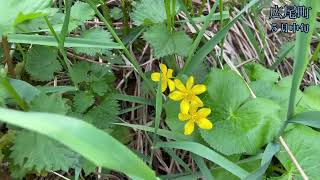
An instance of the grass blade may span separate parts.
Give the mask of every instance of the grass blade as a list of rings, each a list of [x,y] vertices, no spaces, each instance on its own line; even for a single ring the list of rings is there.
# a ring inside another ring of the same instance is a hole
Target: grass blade
[[[8,41],[11,43],[17,43],[32,44],[50,46],[58,47],[58,43],[55,38],[54,36],[33,35],[19,34],[11,34],[9,35],[8,36]],[[112,49],[119,49],[123,48],[118,44],[113,42],[103,42],[96,40],[79,38],[75,37],[66,37],[65,44],[64,42],[64,47],[84,47],[91,48]]]
[[[192,140],[190,137],[170,131],[162,129],[158,129],[157,134],[164,137],[175,140]],[[145,126],[141,125],[130,124],[122,123],[115,123],[113,124],[129,127],[135,129],[137,129],[153,133],[155,132],[155,129],[152,127]]]
[[[277,58],[270,68],[271,70],[275,70],[282,62],[291,51],[294,47],[295,46],[293,42],[291,45],[290,43],[287,47],[281,48],[278,54],[278,57]]]
[[[183,73],[188,74],[190,74],[193,70],[193,69],[198,67],[203,61],[204,59],[213,49],[225,36],[228,31],[241,16],[241,15],[258,2],[260,2],[257,0],[253,0],[248,4],[238,13],[236,17],[234,17],[232,21],[231,21],[212,38],[200,48],[192,58],[188,64],[185,64],[183,71]]]
[[[156,96],[156,104],[155,109],[156,111],[154,127],[154,133],[152,145],[153,147],[156,146],[157,142],[157,134],[159,127],[161,119],[162,107],[162,93],[161,89],[162,81],[162,74],[160,77],[160,82],[159,80]],[[152,163],[155,150],[156,149],[152,148],[150,160],[150,163],[149,163],[152,167]]]
[[[270,164],[273,157],[280,149],[279,144],[275,144],[271,142],[267,145],[267,146],[263,154],[260,168],[259,168],[256,170],[251,174],[244,179],[247,180],[254,180],[261,179],[263,175],[264,175]]]
[[[0,121],[1,121],[45,135],[58,141],[82,155],[89,160],[95,163],[96,165],[115,170],[125,173],[130,176],[148,179],[156,179],[155,174],[148,166],[131,151],[108,134],[81,120],[61,115],[45,113],[22,112],[0,108]]]
[[[146,105],[155,106],[155,102],[150,99],[148,99],[141,97],[133,96],[129,95],[117,94],[116,94],[112,97],[115,97],[115,99],[125,101],[136,103],[144,104]]]
[[[214,179],[211,173],[211,171],[210,171],[205,163],[204,159],[198,156],[193,154],[192,156],[199,168],[205,180],[212,180]]]
[[[320,111],[311,111],[313,112],[308,112],[300,113],[294,116],[293,118],[289,120],[289,123],[296,123],[305,125],[316,128],[320,128]]]
[[[296,96],[298,91],[309,61],[310,44],[312,37],[313,32],[315,25],[317,13],[319,2],[316,0],[304,0],[303,5],[307,7],[313,7],[310,11],[310,18],[308,19],[301,19],[297,22],[300,24],[300,23],[309,24],[310,26],[310,32],[308,33],[301,32],[297,32],[296,38],[295,51],[295,57],[293,75],[290,94],[288,109],[287,114],[287,120],[286,122],[281,129],[279,133],[279,135],[281,135],[286,127],[286,126],[288,122],[287,121],[291,119],[294,115],[295,111],[295,106]]]
[[[230,161],[218,153],[207,147],[201,144],[193,142],[181,141],[177,142],[159,143],[158,142],[158,147],[176,148],[179,149],[185,150],[207,159],[215,163],[240,178],[244,178],[249,175],[249,173],[234,163]]]

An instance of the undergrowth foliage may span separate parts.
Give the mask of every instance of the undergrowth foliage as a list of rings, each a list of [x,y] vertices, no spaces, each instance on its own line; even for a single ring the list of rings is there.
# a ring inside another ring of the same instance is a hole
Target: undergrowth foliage
[[[317,0],[294,1],[311,8],[309,20],[297,20],[310,25],[310,33],[296,32],[296,42],[286,42],[281,46],[274,63],[270,64],[262,49],[268,42],[261,41],[266,35],[257,17],[262,9],[270,6],[255,0],[240,4],[235,2],[209,1],[163,0],[116,1],[110,3],[100,0],[71,1],[31,0],[8,0],[0,2],[0,34],[2,38],[0,52],[0,178],[29,179],[44,177],[49,179],[52,174],[72,179],[100,179],[104,175],[111,174],[120,178],[127,176],[132,179],[222,179],[304,179],[317,180],[320,176],[320,140],[320,102],[319,71],[313,70],[314,83],[301,82],[311,59],[318,60],[319,45],[314,48],[311,39],[318,43],[319,39],[317,16],[320,6]],[[243,30],[256,52],[257,58],[247,60],[243,54],[229,58],[224,52],[224,41],[230,39],[228,32],[234,24],[244,24],[242,17],[250,17],[259,28],[255,34],[253,28],[245,23]],[[294,59],[292,75],[281,74],[278,68],[287,59]],[[158,167],[170,162],[170,168]],[[318,62],[311,63],[313,69]],[[177,148],[190,153],[179,152]]]

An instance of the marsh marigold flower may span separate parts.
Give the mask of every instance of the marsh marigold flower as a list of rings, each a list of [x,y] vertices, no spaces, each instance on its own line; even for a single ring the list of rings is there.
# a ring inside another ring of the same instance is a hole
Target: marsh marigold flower
[[[161,80],[159,79],[162,78],[161,81],[161,89],[163,93],[169,86],[170,92],[174,90],[175,89],[175,85],[172,79],[173,77],[173,71],[172,69],[168,69],[166,65],[164,64],[160,64],[159,67],[160,65],[161,74],[160,72],[156,72],[151,74],[151,78],[152,80],[157,82]]]
[[[181,111],[183,114],[187,114],[189,110],[190,106],[194,106],[201,107],[203,106],[203,102],[201,100],[197,95],[198,95],[206,91],[206,86],[201,84],[195,85],[194,84],[194,80],[193,76],[190,76],[187,81],[185,87],[183,84],[180,80],[176,79],[174,80],[175,86],[177,90],[169,94],[169,98],[170,98],[175,101],[179,101],[182,100],[180,106]]]
[[[194,130],[195,123],[199,128],[204,129],[212,129],[213,125],[210,120],[207,119],[207,116],[211,113],[211,109],[207,108],[202,108],[198,110],[198,107],[196,106],[191,105],[188,113],[185,114],[180,112],[178,116],[181,121],[187,121],[184,127],[184,134],[186,135],[190,135]]]

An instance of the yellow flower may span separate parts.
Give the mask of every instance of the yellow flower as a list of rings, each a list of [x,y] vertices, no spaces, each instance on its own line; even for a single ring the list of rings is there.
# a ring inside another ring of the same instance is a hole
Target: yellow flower
[[[183,114],[187,114],[191,105],[192,106],[202,107],[203,106],[203,102],[201,100],[197,95],[198,95],[206,91],[206,86],[201,84],[195,85],[194,84],[194,80],[193,76],[190,76],[187,81],[186,86],[184,86],[182,82],[180,80],[176,79],[174,80],[175,86],[177,89],[177,90],[169,94],[169,98],[170,98],[175,101],[179,101],[182,100],[180,106],[181,111]]]
[[[162,74],[161,85],[161,89],[163,93],[167,88],[169,85],[170,92],[174,90],[175,89],[175,85],[172,79],[173,77],[173,70],[171,69],[167,69],[167,66],[164,64],[160,64],[159,67],[160,65],[161,74],[158,72],[153,73],[151,74],[151,78],[152,80],[157,82],[160,81],[160,78]]]
[[[202,108],[197,111],[198,107],[196,106],[191,106],[189,111],[187,114],[179,113],[179,115],[178,116],[181,121],[187,121],[184,127],[184,134],[186,135],[190,135],[194,130],[194,124],[196,124],[202,129],[212,129],[213,125],[210,120],[207,119],[207,116],[211,113],[211,109],[207,108]]]

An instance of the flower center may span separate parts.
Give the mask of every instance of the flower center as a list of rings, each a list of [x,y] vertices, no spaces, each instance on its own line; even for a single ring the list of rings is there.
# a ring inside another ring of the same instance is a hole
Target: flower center
[[[189,101],[191,101],[193,96],[195,95],[189,91],[188,90],[185,94],[185,99]]]

